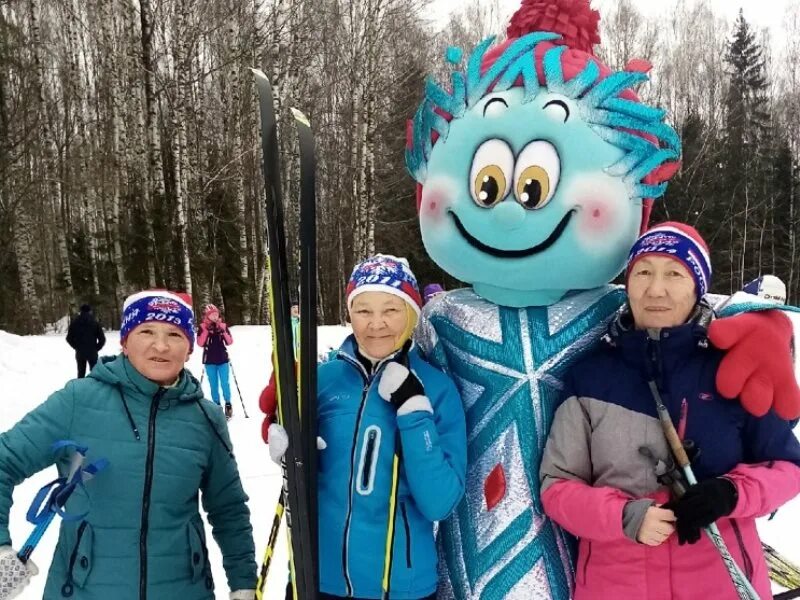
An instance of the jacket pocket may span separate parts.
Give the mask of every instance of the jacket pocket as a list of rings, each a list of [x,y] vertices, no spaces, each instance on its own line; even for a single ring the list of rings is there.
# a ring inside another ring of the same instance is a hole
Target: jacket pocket
[[[195,518],[188,524],[189,548],[189,561],[191,573],[191,579],[192,583],[196,583],[205,577],[205,587],[210,590],[213,589],[213,582],[209,568],[208,561],[208,556],[203,526],[202,522],[198,523]]]
[[[365,430],[361,451],[357,476],[357,492],[361,495],[370,495],[374,489],[375,476],[380,448],[381,442],[381,430],[378,426],[372,425]]]
[[[73,595],[75,586],[81,588],[85,586],[93,566],[93,530],[87,521],[82,521],[77,526],[74,541],[71,545],[68,562],[66,579],[61,588],[61,597],[68,598]]]
[[[742,556],[745,575],[749,581],[753,581],[753,564],[746,547],[738,523],[734,518],[730,520],[737,542],[738,546]]]
[[[406,565],[408,569],[412,569],[412,554],[411,550],[412,546],[411,537],[411,532],[407,512],[406,503],[403,501],[400,506],[403,523],[405,531],[406,541]]]

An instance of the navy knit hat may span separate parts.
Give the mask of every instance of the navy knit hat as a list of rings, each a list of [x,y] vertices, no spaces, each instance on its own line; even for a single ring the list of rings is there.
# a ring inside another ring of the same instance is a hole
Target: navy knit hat
[[[676,222],[665,222],[649,229],[636,241],[630,253],[626,273],[626,280],[629,275],[634,264],[646,255],[653,254],[672,258],[680,262],[687,268],[695,283],[695,292],[698,300],[709,291],[712,272],[708,246],[698,232],[691,226]]]
[[[191,353],[194,345],[194,317],[191,298],[188,294],[163,290],[148,290],[130,295],[124,302],[120,338],[122,344],[133,330],[140,325],[147,322],[159,322],[173,325],[179,328],[189,342]]]

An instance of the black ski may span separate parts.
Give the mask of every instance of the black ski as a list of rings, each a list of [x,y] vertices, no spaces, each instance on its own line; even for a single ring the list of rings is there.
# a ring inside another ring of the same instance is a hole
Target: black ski
[[[270,283],[270,305],[273,335],[273,349],[278,395],[279,418],[289,437],[289,445],[284,463],[284,472],[287,501],[286,518],[290,533],[291,568],[295,599],[304,600],[318,598],[317,573],[317,557],[312,546],[309,512],[309,472],[305,461],[307,452],[303,440],[297,384],[295,374],[289,298],[290,277],[288,272],[282,196],[280,186],[280,171],[277,138],[277,127],[271,85],[262,71],[253,68],[259,95],[262,137],[263,166],[266,189],[266,212]],[[315,430],[311,436],[316,439]]]
[[[295,126],[298,134],[300,155],[300,300],[300,381],[299,390],[303,429],[305,433],[304,446],[307,472],[310,476],[308,480],[308,519],[310,527],[310,540],[313,556],[318,557],[317,483],[317,445],[317,262],[315,173],[316,165],[313,133],[308,120],[302,112],[292,107]]]

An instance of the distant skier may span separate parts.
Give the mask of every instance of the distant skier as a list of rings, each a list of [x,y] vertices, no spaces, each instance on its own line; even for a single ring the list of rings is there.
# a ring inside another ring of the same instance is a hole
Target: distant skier
[[[80,312],[72,321],[69,327],[66,339],[67,343],[75,350],[75,357],[77,364],[77,378],[85,378],[87,362],[92,370],[97,362],[99,352],[105,344],[105,336],[102,328],[95,318],[91,306],[84,303],[80,308]]]
[[[781,279],[773,275],[764,275],[755,279],[744,286],[743,291],[750,294],[757,296],[765,300],[779,304],[786,304],[787,293],[785,284]]]
[[[232,344],[233,340],[227,325],[220,315],[219,309],[214,304],[209,304],[205,307],[203,320],[200,326],[197,340],[199,345],[203,347],[202,361],[205,366],[213,402],[220,406],[220,387],[225,404],[224,413],[229,420],[233,415],[229,377],[230,367],[230,359],[226,347]]]
[[[440,284],[436,283],[432,283],[425,286],[424,291],[424,304],[426,304],[436,297],[444,293],[444,289]]]

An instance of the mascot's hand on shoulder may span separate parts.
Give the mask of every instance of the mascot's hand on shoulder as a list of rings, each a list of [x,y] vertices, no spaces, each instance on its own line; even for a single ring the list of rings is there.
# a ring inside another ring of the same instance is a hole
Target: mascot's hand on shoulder
[[[778,416],[788,420],[800,418],[800,393],[794,371],[791,349],[793,332],[791,323],[787,317],[778,310],[752,312],[716,320],[709,326],[709,338],[713,345],[727,352],[720,365],[717,375],[717,388],[722,395],[730,399],[738,398],[746,410],[756,416],[764,416],[772,407]]]

